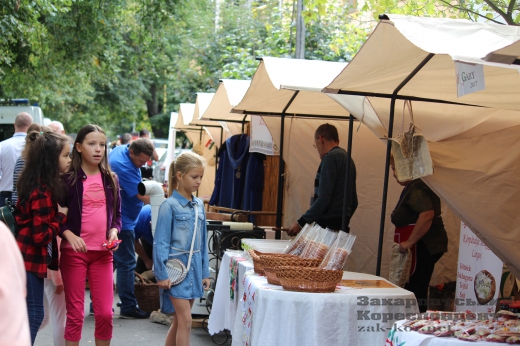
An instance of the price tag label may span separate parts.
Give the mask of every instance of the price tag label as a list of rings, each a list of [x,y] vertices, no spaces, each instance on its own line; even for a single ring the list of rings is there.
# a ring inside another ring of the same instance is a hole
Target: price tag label
[[[480,90],[484,90],[485,88],[484,70],[483,65],[475,64],[470,64],[459,62],[455,62],[456,74],[457,89],[457,93],[459,98],[463,96]]]

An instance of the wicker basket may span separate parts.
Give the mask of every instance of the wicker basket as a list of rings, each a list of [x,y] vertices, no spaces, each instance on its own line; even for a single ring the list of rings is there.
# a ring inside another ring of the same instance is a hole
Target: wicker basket
[[[260,275],[265,275],[263,265],[260,260],[260,258],[258,254],[259,252],[255,250],[249,250],[249,253],[253,261],[254,268],[254,272]]]
[[[268,255],[260,255],[260,261],[262,262],[264,271],[267,278],[268,283],[276,285],[281,285],[280,281],[277,277],[276,271],[276,267],[283,266],[310,267],[318,267],[321,262],[321,259],[312,259],[302,258],[297,256],[291,255],[274,255],[270,254]]]
[[[343,274],[343,270],[329,270],[314,268],[287,266],[276,267],[277,277],[285,290],[293,291],[308,292],[323,293],[334,292],[336,287],[341,281]]]
[[[263,253],[259,251],[255,250],[249,250],[249,253],[253,261],[255,274],[256,273],[260,275],[265,275],[263,261],[262,263],[262,258],[265,256],[282,257],[295,257],[297,256],[278,253]]]
[[[147,279],[142,277],[139,273],[135,272],[135,274],[139,282],[134,284],[134,292],[140,309],[146,312],[152,312],[160,309],[160,297],[159,286]]]

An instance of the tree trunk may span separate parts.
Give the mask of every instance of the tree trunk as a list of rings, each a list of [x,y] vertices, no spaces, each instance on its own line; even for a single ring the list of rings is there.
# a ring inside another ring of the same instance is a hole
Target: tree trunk
[[[305,59],[305,26],[304,21],[302,16],[303,4],[303,0],[298,0],[297,3],[296,29],[296,34],[295,57],[297,59]]]
[[[150,94],[149,99],[146,100],[147,112],[149,120],[150,119],[155,116],[161,112],[161,107],[158,102],[157,86],[156,84],[152,84],[149,89]],[[152,126],[152,130],[154,137],[159,138],[163,138],[167,135],[168,131],[167,129],[158,128],[157,126]]]
[[[157,88],[156,84],[152,84],[149,89],[150,93],[150,97],[146,101],[147,111],[149,119],[150,118],[159,113],[159,109],[157,97]]]

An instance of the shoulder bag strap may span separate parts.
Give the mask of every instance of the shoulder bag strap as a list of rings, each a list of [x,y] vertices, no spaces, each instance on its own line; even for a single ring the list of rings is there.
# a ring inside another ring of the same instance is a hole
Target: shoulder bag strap
[[[191,263],[191,259],[192,259],[194,245],[197,231],[198,221],[198,204],[196,204],[195,207],[195,222],[194,231],[193,235],[192,240],[190,251],[187,268],[187,271],[189,271]]]

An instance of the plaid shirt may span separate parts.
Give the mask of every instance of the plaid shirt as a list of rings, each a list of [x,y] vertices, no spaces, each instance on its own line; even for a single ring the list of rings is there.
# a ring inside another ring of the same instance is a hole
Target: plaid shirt
[[[58,258],[58,252],[56,238],[61,226],[66,220],[66,215],[57,212],[57,204],[53,203],[51,198],[52,192],[48,190],[45,186],[39,185],[39,187],[31,192],[30,197],[17,205],[18,209],[15,215],[17,226],[19,231],[16,240],[23,256],[26,271],[30,272],[39,277],[43,278],[47,277],[47,267],[57,270]],[[52,241],[52,261],[48,257],[47,245]]]

